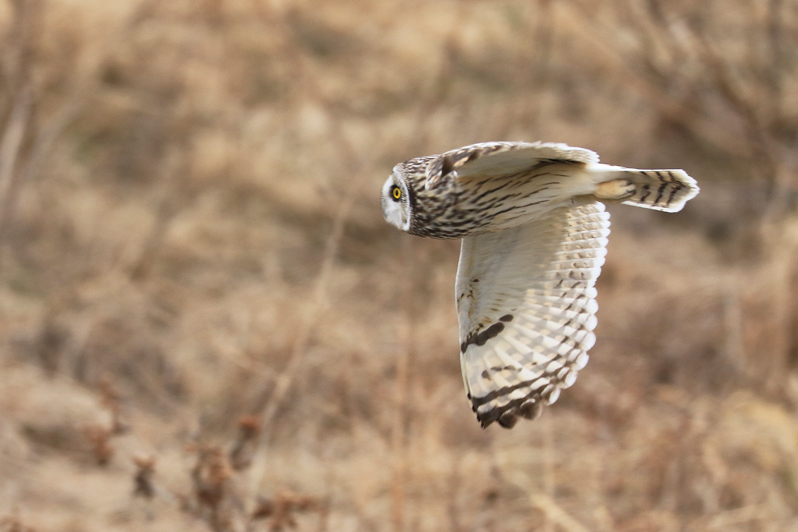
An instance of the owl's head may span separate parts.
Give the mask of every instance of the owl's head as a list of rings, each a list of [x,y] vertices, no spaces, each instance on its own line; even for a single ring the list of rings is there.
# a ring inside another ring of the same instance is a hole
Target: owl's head
[[[386,180],[382,188],[381,202],[384,216],[386,221],[402,230],[407,231],[410,229],[412,210],[410,193],[408,189],[406,181],[399,172],[395,169],[391,176]]]

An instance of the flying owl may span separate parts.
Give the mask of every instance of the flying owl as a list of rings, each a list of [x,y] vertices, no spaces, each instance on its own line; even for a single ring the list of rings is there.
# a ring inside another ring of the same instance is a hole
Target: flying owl
[[[544,406],[556,402],[561,390],[571,386],[588,360],[588,350],[594,345],[597,309],[595,284],[604,260],[610,223],[603,202],[619,203],[675,213],[700,191],[695,180],[681,170],[643,170],[600,164],[598,155],[590,150],[552,143],[490,142],[468,146],[437,155],[415,158],[395,166],[382,188],[381,205],[387,222],[411,234],[442,239],[462,239],[455,291],[459,325],[461,369],[468,398],[483,428],[496,421],[505,428],[512,428],[519,418],[536,419]]]

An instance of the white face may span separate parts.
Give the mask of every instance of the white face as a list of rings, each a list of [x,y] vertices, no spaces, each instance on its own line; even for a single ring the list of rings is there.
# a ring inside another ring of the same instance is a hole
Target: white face
[[[394,173],[387,179],[382,188],[381,202],[385,219],[393,225],[405,231],[409,230],[410,224],[410,211],[408,191],[404,182],[401,178]]]

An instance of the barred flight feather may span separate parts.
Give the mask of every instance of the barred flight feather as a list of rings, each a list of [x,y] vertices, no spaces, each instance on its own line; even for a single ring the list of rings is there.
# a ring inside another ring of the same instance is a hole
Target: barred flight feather
[[[484,427],[495,421],[506,427],[512,427],[519,417],[533,417],[540,414],[542,406],[555,402],[561,389],[573,385],[578,371],[587,363],[587,351],[595,344],[596,308],[594,285],[603,264],[609,230],[609,217],[600,202],[561,208],[551,213],[540,226],[533,224],[464,239],[457,282],[458,308],[461,325],[461,341],[465,347],[460,357],[466,389],[479,420]],[[480,343],[467,341],[497,323],[503,324],[500,332]],[[512,316],[502,322],[500,316]]]

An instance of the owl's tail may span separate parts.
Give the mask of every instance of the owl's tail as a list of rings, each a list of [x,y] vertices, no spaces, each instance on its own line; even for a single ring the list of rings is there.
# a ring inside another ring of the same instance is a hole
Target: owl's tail
[[[683,208],[686,202],[696,196],[700,190],[695,180],[682,170],[671,169],[663,170],[641,170],[597,164],[588,166],[589,171],[597,183],[594,195],[601,200],[615,202],[667,212],[678,212]]]

